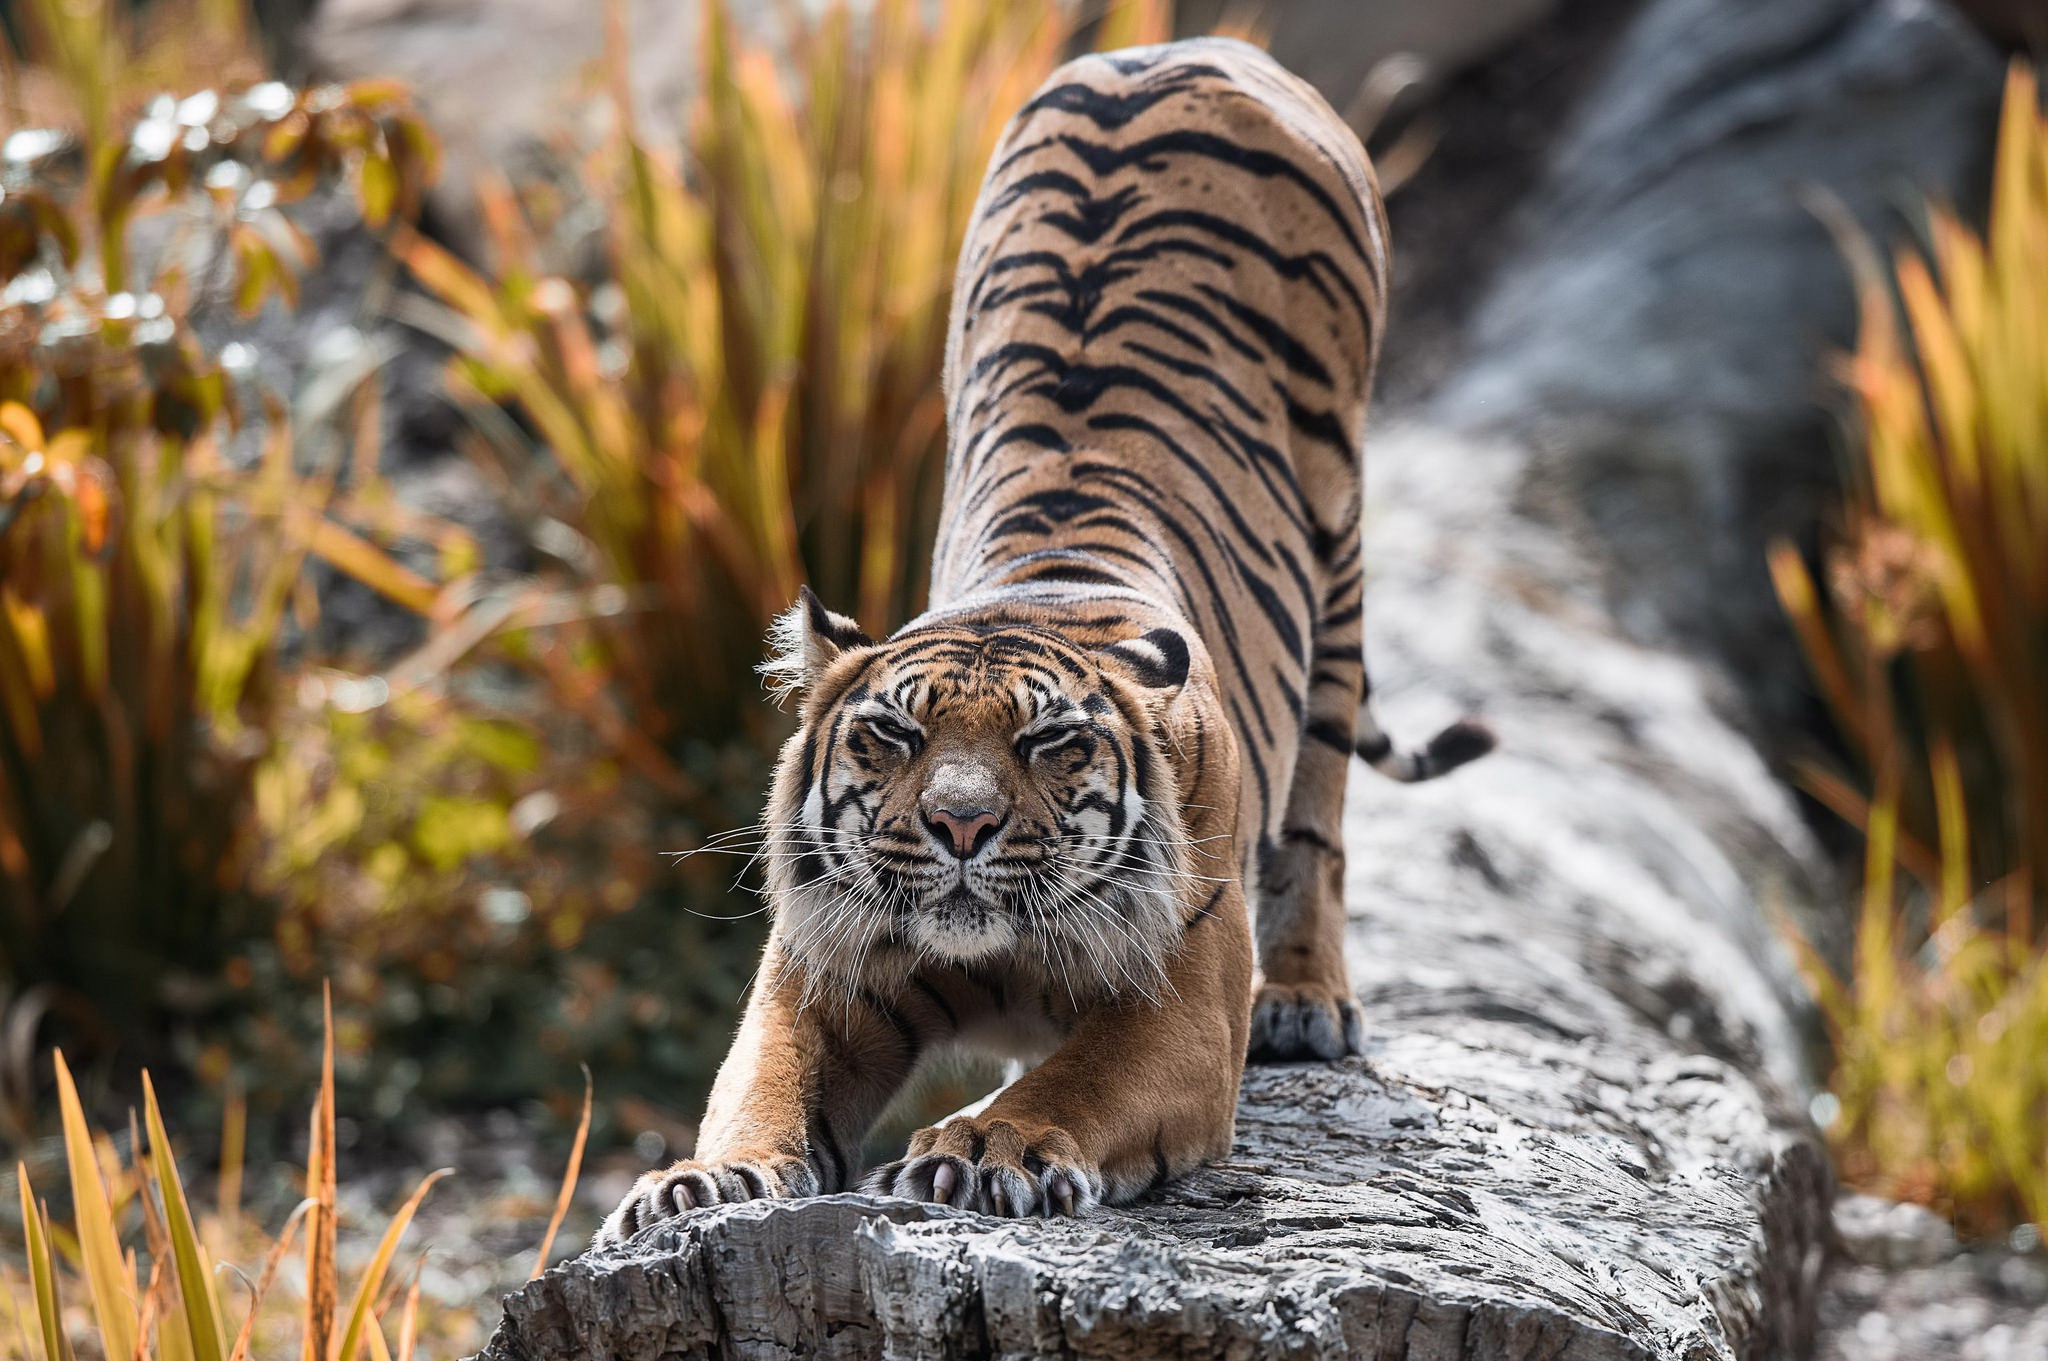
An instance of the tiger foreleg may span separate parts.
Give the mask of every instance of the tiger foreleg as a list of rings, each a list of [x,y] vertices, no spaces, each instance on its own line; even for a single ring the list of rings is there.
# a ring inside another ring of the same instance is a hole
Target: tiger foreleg
[[[1230,1150],[1245,1041],[1250,972],[1242,891],[1232,882],[1192,920],[1157,1000],[1125,997],[1084,1012],[1057,1051],[1005,1089],[979,1116],[959,1116],[914,1134],[904,1157],[871,1172],[862,1189],[1008,1216],[1080,1214],[1100,1203],[1120,1204]]]
[[[644,1174],[598,1232],[597,1245],[619,1244],[651,1224],[708,1205],[824,1194],[848,1189],[860,1175],[859,1150],[866,1130],[913,1069],[919,1049],[915,1031],[873,996],[815,997],[806,1006],[800,977],[777,967],[780,954],[772,939],[756,990],[750,999],[732,1049],[720,1069],[692,1157]]]
[[[1363,1050],[1363,1021],[1349,981],[1344,952],[1346,917],[1343,896],[1345,861],[1342,837],[1342,810],[1351,757],[1351,720],[1366,682],[1355,613],[1347,611],[1348,627],[1319,636],[1303,739],[1278,837],[1261,848],[1257,939],[1262,980],[1253,1002],[1249,1056],[1255,1060],[1332,1059]]]

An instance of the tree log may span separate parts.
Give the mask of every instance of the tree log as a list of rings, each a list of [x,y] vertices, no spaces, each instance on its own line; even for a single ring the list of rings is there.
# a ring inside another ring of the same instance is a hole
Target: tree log
[[[1824,184],[1868,224],[1901,182],[1951,190],[1966,180],[1995,96],[1998,66],[1974,36],[1925,0],[1657,0],[1645,6],[1522,221],[1522,245],[1478,311],[1465,365],[1434,395],[1427,424],[1375,436],[1368,449],[1368,652],[1390,730],[1415,735],[1476,710],[1502,734],[1502,750],[1441,783],[1403,788],[1356,770],[1347,811],[1350,964],[1372,1035],[1363,1059],[1248,1070],[1232,1156],[1135,1205],[1072,1221],[1014,1222],[855,1196],[701,1211],[555,1269],[510,1298],[488,1361],[702,1357],[983,1357],[1766,1358],[1807,1352],[1828,1216],[1829,1172],[1804,1112],[1803,1025],[1778,926],[1817,899],[1822,857],[1755,745],[1755,715],[1793,707],[1799,674],[1761,571],[1758,535],[1811,517],[1794,492],[1831,458],[1816,394],[1822,335],[1845,341],[1853,313],[1845,273],[1797,187]]]
[[[1340,1064],[1255,1067],[1246,1074],[1233,1156],[1139,1204],[1073,1221],[997,1221],[954,1210],[852,1196],[712,1209],[652,1228],[623,1249],[569,1261],[509,1298],[489,1361],[647,1361],[676,1357],[1362,1356],[1392,1358],[1762,1358],[1805,1348],[1829,1196],[1825,1162],[1802,1113],[1798,1031],[1766,907],[1809,896],[1815,857],[1789,799],[1717,702],[1714,672],[1622,637],[1582,554],[1514,504],[1527,457],[1513,447],[1419,429],[1374,440],[1370,526],[1374,660],[1394,730],[1417,732],[1470,707],[1502,733],[1502,751],[1440,783],[1401,787],[1357,769],[1347,812],[1352,969],[1372,1032],[1367,1056]]]

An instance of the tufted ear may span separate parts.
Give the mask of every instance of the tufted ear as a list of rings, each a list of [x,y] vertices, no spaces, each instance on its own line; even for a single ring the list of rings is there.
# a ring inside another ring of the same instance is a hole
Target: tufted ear
[[[838,657],[848,650],[873,645],[873,641],[852,618],[830,611],[808,585],[801,586],[798,601],[774,620],[769,632],[769,658],[758,668],[768,688],[779,698],[805,690]]]
[[[1151,690],[1175,691],[1186,682],[1190,665],[1189,649],[1182,635],[1172,629],[1158,628],[1138,637],[1121,641],[1101,649],[1099,654],[1140,685]]]

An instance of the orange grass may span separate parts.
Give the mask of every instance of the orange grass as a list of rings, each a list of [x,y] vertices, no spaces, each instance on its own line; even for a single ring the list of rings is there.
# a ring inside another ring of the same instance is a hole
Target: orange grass
[[[74,1216],[73,1225],[58,1225],[34,1192],[26,1167],[19,1168],[28,1280],[0,1269],[0,1291],[19,1325],[14,1339],[0,1338],[0,1356],[60,1361],[79,1352],[147,1361],[246,1361],[261,1338],[273,1338],[280,1311],[270,1299],[280,1265],[303,1225],[306,1232],[306,1275],[297,1317],[298,1354],[308,1361],[412,1361],[419,1332],[419,1286],[416,1272],[400,1303],[393,1268],[399,1244],[429,1191],[447,1170],[427,1174],[392,1216],[345,1299],[334,1250],[335,1211],[333,1033],[330,1006],[319,1094],[314,1104],[305,1200],[287,1217],[274,1241],[235,1233],[227,1216],[197,1217],[187,1197],[153,1087],[145,1073],[143,1123],[147,1149],[124,1167],[106,1139],[91,1132],[61,1052],[54,1061]],[[260,1254],[263,1263],[255,1277],[221,1274],[222,1253],[239,1247]],[[89,1303],[89,1315],[67,1310],[67,1300]],[[580,1158],[581,1141],[566,1176],[573,1183]],[[235,1278],[244,1284],[239,1299],[227,1283]],[[125,1245],[140,1224],[141,1246]]]
[[[842,2],[813,18],[791,18],[787,45],[775,50],[739,39],[724,0],[705,5],[700,80],[679,159],[635,127],[624,92],[623,17],[611,10],[612,135],[585,160],[584,179],[608,211],[600,280],[572,278],[550,213],[498,190],[484,196],[492,264],[478,272],[424,239],[404,248],[409,267],[450,312],[437,326],[459,347],[451,380],[480,412],[507,403],[554,459],[563,485],[541,508],[572,532],[562,557],[575,574],[623,589],[618,613],[600,621],[599,635],[617,685],[586,704],[617,703],[608,731],[647,735],[671,755],[683,739],[763,732],[752,671],[766,624],[804,581],[875,628],[891,628],[921,607],[944,443],[940,373],[953,265],[983,170],[1007,117],[1058,62],[1070,34],[1067,8],[1052,1],[882,0],[861,20]],[[1106,44],[1164,36],[1167,6],[1119,5],[1097,35]],[[531,454],[506,445],[505,422],[480,420],[512,482]]]
[[[1858,347],[1843,368],[1861,420],[1862,456],[1853,468],[1845,528],[1817,574],[1787,545],[1774,551],[1771,570],[1821,689],[1866,780],[1816,770],[1808,786],[1866,834],[1864,885],[1852,971],[1840,978],[1809,948],[1803,960],[1833,1034],[1840,1115],[1828,1132],[1850,1183],[1937,1206],[1967,1229],[1990,1232],[2023,1218],[2048,1227],[2048,963],[2041,910],[2048,869],[2048,268],[2048,136],[2032,71],[2016,64],[2007,84],[1988,234],[1981,238],[1944,210],[1932,211],[1929,254],[1901,253],[1888,281],[1874,263],[1861,266],[1862,319]]]

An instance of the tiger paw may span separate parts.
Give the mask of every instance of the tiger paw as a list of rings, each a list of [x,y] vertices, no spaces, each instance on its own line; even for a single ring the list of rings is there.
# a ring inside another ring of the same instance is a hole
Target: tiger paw
[[[804,1159],[777,1152],[750,1157],[742,1156],[703,1161],[685,1160],[644,1174],[598,1232],[593,1245],[601,1247],[621,1244],[649,1225],[698,1208],[762,1199],[780,1199],[817,1195],[819,1189],[816,1175]]]
[[[1318,983],[1268,983],[1261,988],[1253,1004],[1247,1056],[1254,1061],[1275,1062],[1314,1059],[1332,1060],[1364,1052],[1363,1016],[1354,998],[1347,991]]]
[[[1084,1158],[1074,1139],[1065,1130],[1048,1125],[1029,1132],[1006,1119],[963,1116],[913,1134],[905,1158],[877,1168],[863,1180],[863,1191],[949,1205],[1005,1217],[1084,1214],[1100,1203],[1104,1189],[1100,1172]]]

